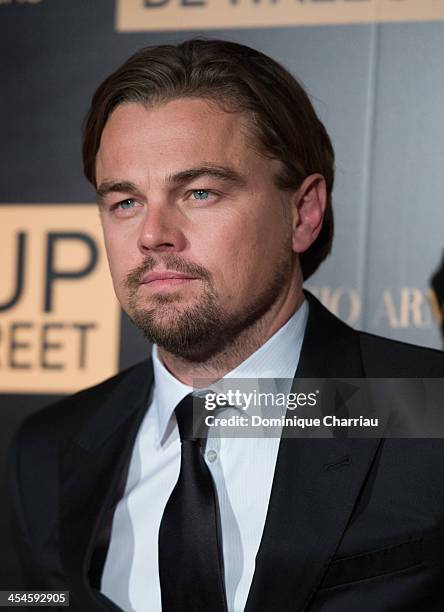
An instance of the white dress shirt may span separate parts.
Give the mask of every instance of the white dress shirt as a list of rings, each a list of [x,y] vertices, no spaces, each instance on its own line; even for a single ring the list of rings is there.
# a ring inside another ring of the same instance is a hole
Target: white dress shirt
[[[163,366],[155,345],[152,354],[154,373],[154,384],[149,407],[136,437],[124,494],[118,504],[114,515],[109,548],[102,577],[101,592],[127,612],[160,612],[162,607],[158,565],[158,533],[165,505],[179,477],[181,446],[174,410],[177,404],[194,389],[178,380]],[[245,606],[255,567],[255,559],[263,532],[279,446],[280,437],[237,438],[209,437],[206,444],[205,459],[214,480],[218,497],[222,534],[226,592],[229,612],[241,612]],[[308,314],[308,306],[305,300],[301,307],[269,340],[224,378],[293,378],[297,367]]]

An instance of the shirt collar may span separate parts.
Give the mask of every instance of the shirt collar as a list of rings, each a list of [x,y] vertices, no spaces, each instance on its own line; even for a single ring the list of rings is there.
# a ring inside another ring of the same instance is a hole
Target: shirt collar
[[[299,360],[302,343],[308,316],[308,304],[305,299],[302,304],[283,326],[260,347],[238,366],[224,376],[224,378],[274,378],[293,379]],[[153,407],[157,424],[157,436],[159,444],[165,434],[167,427],[175,408],[182,399],[194,390],[191,386],[184,384],[172,375],[163,364],[158,354],[157,345],[153,345],[152,356],[155,386]]]

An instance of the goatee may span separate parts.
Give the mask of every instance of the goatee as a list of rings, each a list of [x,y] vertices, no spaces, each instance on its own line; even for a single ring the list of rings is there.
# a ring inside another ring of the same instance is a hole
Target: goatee
[[[167,254],[162,259],[162,265],[166,270],[179,272],[194,277],[196,283],[202,283],[203,287],[201,294],[186,309],[181,306],[182,297],[180,291],[172,293],[153,293],[150,297],[151,306],[143,305],[139,292],[142,277],[160,262],[149,255],[141,265],[130,273],[126,278],[125,285],[128,291],[128,315],[149,341],[158,345],[171,354],[191,362],[204,362],[223,351],[245,330],[254,324],[269,310],[280,294],[291,273],[291,261],[286,250],[287,266],[282,262],[276,266],[276,273],[252,303],[239,313],[228,313],[222,308],[210,274],[206,269],[199,265],[184,261],[173,254]]]

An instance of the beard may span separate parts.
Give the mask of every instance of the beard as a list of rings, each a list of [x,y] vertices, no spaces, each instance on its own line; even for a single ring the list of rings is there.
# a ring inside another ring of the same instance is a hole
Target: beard
[[[149,297],[150,306],[143,302],[138,292],[142,277],[160,262],[149,255],[140,266],[132,271],[127,277],[125,283],[128,293],[128,303],[127,314],[149,342],[154,343],[175,356],[194,363],[201,363],[224,351],[237,340],[240,334],[258,322],[268,311],[282,293],[287,284],[293,269],[290,249],[287,244],[282,250],[282,255],[275,268],[276,272],[252,302],[247,303],[241,312],[229,312],[223,308],[209,272],[201,266],[181,260],[174,254],[167,254],[162,259],[165,269],[190,275],[203,284],[203,290],[193,303],[185,308],[181,307],[182,299],[179,292],[171,293],[155,293]]]

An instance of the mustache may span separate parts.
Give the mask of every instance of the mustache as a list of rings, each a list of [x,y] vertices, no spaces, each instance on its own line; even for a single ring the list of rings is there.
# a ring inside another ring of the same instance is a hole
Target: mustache
[[[157,267],[161,267],[166,270],[187,274],[196,278],[200,278],[211,283],[211,276],[208,270],[202,266],[198,264],[186,261],[174,254],[166,254],[161,260],[150,255],[145,258],[141,264],[129,272],[125,278],[124,285],[127,289],[134,289],[138,287],[141,282],[144,275]]]

